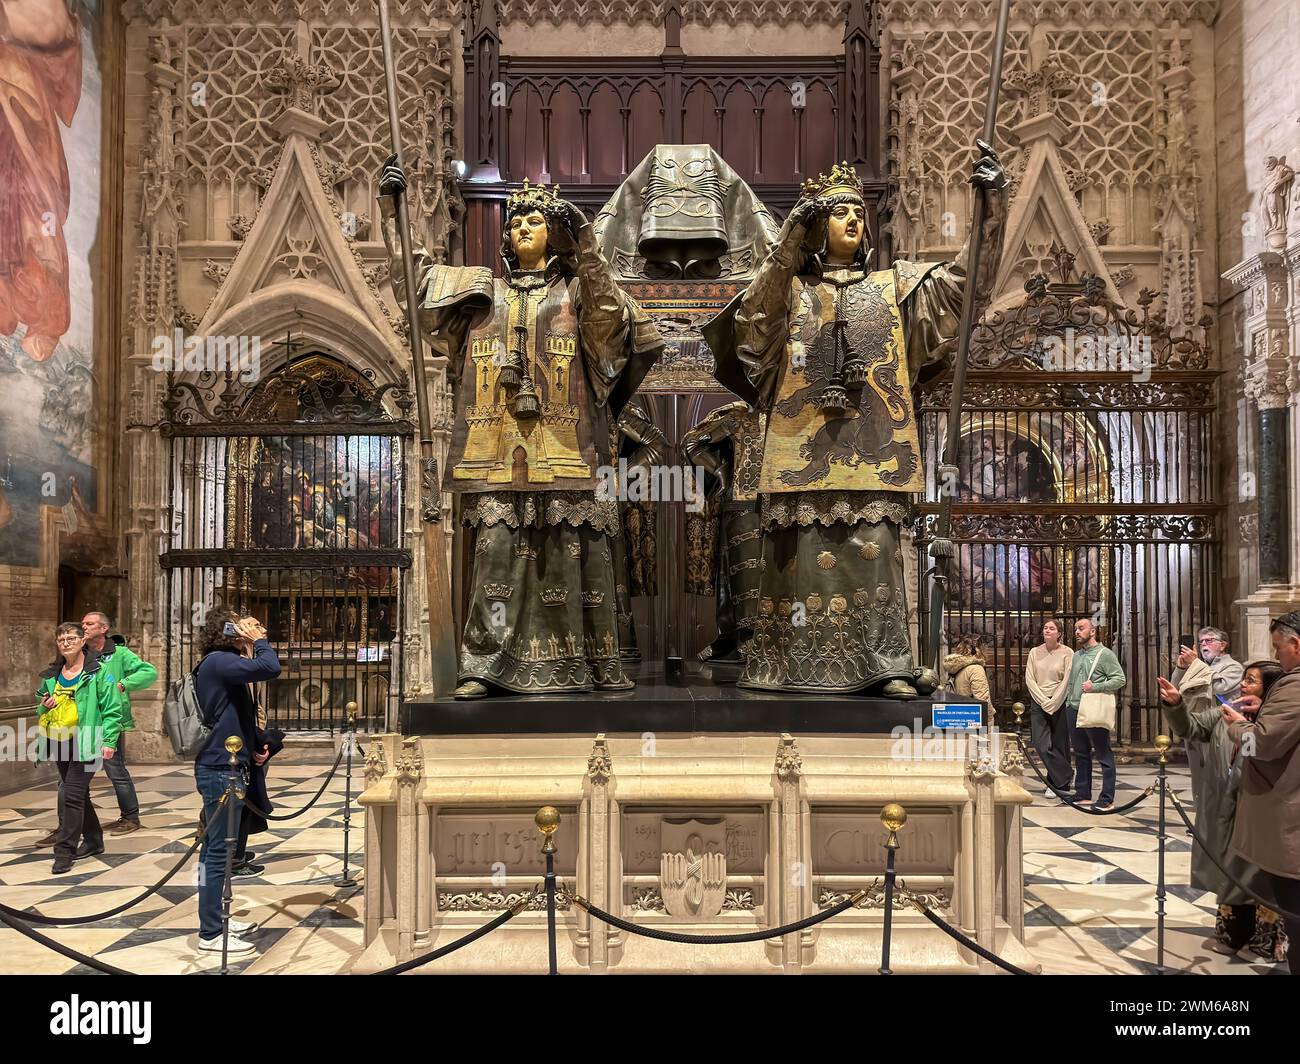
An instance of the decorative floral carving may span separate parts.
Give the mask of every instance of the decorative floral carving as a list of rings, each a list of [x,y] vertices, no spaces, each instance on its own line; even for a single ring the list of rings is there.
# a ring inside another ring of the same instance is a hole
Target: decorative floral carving
[[[626,905],[634,912],[666,912],[659,888],[655,887],[632,888]],[[728,889],[722,902],[721,911],[751,911],[755,910],[754,891],[748,888]]]
[[[402,741],[401,748],[395,766],[395,772],[398,783],[403,786],[412,786],[418,784],[423,775],[423,758],[418,738],[407,738]]]
[[[439,911],[453,912],[460,911],[482,912],[503,911],[516,905],[529,894],[525,891],[509,892],[497,890],[469,890],[460,892],[438,891],[437,904]],[[572,905],[572,894],[561,884],[557,884],[556,895],[556,911],[568,911]],[[538,890],[532,895],[524,911],[545,911],[547,907],[546,891]]]
[[[298,53],[286,53],[278,64],[270,68],[264,76],[264,84],[285,93],[287,106],[307,112],[314,112],[316,93],[329,93],[340,85],[340,79],[332,67],[325,63],[312,63]]]
[[[386,759],[383,744],[377,739],[372,739],[367,750],[365,758],[364,777],[368,786],[378,781],[387,771]]]
[[[595,785],[605,785],[612,776],[612,763],[606,741],[602,735],[596,739],[588,763],[587,775]]]
[[[930,892],[912,891],[896,880],[892,900],[892,908],[896,911],[910,909],[914,900],[933,910],[947,911],[951,904],[950,896],[946,891],[938,890]],[[885,891],[883,880],[875,879],[866,889],[867,897],[854,907],[863,909],[884,909]],[[857,892],[851,891],[836,891],[821,887],[818,892],[817,903],[819,909],[827,909],[844,901]]]
[[[801,775],[802,767],[802,759],[798,751],[795,739],[787,734],[782,734],[775,758],[775,770],[779,779],[784,782],[797,782]]]

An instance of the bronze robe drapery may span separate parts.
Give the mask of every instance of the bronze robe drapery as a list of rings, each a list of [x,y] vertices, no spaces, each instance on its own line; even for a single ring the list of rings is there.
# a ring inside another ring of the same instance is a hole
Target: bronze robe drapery
[[[718,378],[768,414],[759,487],[763,553],[758,614],[746,651],[741,685],[764,689],[847,693],[877,688],[894,679],[912,682],[914,669],[908,632],[900,525],[909,518],[910,493],[924,486],[912,389],[920,375],[936,373],[951,356],[959,323],[966,255],[944,265],[899,261],[889,270],[870,273],[858,268],[823,269],[815,256],[806,257],[790,222],[749,287],[703,330],[718,360]],[[849,391],[848,410],[821,409],[817,401],[851,359],[860,360],[862,376]],[[986,276],[1000,249],[1001,204],[990,210],[988,254],[980,263]]]
[[[616,609],[621,660],[625,662],[641,661],[632,611],[632,596],[650,596],[656,594],[657,578],[656,570],[657,502],[645,499],[637,501],[620,501],[621,528],[617,538],[611,537],[616,587]],[[629,471],[640,467],[648,472],[663,464],[666,454],[666,439],[662,431],[653,424],[645,410],[635,404],[628,404],[618,419],[614,450]]]
[[[759,602],[762,559],[762,541],[757,486],[762,457],[764,417],[741,401],[714,410],[683,436],[682,449],[688,463],[705,471],[706,505],[702,513],[687,515],[686,591],[692,594],[714,594],[718,635],[700,655],[703,661],[735,661],[738,647],[751,637]]]
[[[462,520],[472,531],[473,564],[459,666],[459,681],[475,679],[521,693],[548,693],[628,686],[619,661],[614,570],[610,537],[619,534],[618,501],[596,497],[601,467],[611,464],[610,425],[663,348],[654,325],[637,304],[619,288],[599,252],[588,223],[578,232],[572,274],[560,258],[552,258],[541,272],[508,271],[496,279],[487,268],[439,266],[421,252],[417,262],[422,326],[435,353],[448,357],[448,376],[455,393],[455,418],[443,489],[462,495]],[[536,417],[518,417],[499,377],[522,335],[524,369],[536,389],[540,410]],[[398,247],[389,207],[385,211],[390,252]],[[399,261],[392,271],[399,300],[404,297]]]

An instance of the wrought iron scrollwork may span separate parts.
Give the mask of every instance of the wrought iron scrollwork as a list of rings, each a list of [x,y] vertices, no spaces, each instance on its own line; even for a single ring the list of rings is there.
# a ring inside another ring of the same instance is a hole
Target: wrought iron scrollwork
[[[221,370],[203,370],[182,381],[172,376],[162,404],[163,418],[160,428],[164,436],[178,435],[177,428],[203,426],[206,434],[233,435],[243,424],[258,424],[259,432],[292,424],[313,426],[313,431],[341,431],[382,422],[385,428],[408,432],[414,397],[405,373],[393,381],[376,384],[374,371],[349,369],[322,356],[310,357],[266,381],[246,381],[241,371],[230,365]]]
[[[1211,362],[1209,347],[1190,335],[1172,335],[1164,308],[1155,306],[1157,293],[1150,289],[1140,290],[1136,311],[1107,297],[1104,281],[1092,274],[1081,274],[1076,282],[1067,280],[1073,274],[1074,256],[1056,245],[1052,250],[1061,280],[1053,283],[1044,272],[1031,275],[1025,282],[1026,299],[1013,309],[996,311],[978,322],[972,336],[970,365],[975,368],[1048,368],[1047,344],[1070,328],[1077,336],[1121,341],[1126,352],[1142,351],[1144,365],[1153,370],[1208,370]],[[1089,368],[1105,371],[1127,371],[1132,364],[1111,364],[1110,351],[1119,349],[1108,344]],[[1197,323],[1203,331],[1214,322],[1208,314]]]

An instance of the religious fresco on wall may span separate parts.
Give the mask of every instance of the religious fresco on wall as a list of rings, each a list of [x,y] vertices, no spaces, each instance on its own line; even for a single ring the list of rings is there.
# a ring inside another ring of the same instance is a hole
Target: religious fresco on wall
[[[100,212],[101,84],[92,35],[99,0],[30,0],[19,7],[0,2],[0,282],[0,565],[34,568],[41,564],[41,507],[61,506],[67,531],[75,531],[82,516],[96,509],[97,476],[92,457],[95,433],[94,290],[92,271]]]
[[[950,628],[953,638],[969,630],[981,632],[996,647],[1026,649],[1038,641],[1042,619],[1051,616],[1091,616],[1104,604],[1108,590],[1107,565],[1098,545],[1074,546],[1059,542],[1015,541],[1021,537],[996,528],[997,514],[1013,517],[1023,512],[1005,504],[1047,505],[1102,501],[1107,497],[1106,476],[1107,465],[1095,427],[1074,412],[972,413],[965,415],[958,449],[956,499],[961,504],[988,508],[989,530],[958,546]]]
[[[270,437],[260,441],[253,471],[250,519],[245,546],[253,548],[362,549],[397,546],[399,536],[393,445],[390,437]]]

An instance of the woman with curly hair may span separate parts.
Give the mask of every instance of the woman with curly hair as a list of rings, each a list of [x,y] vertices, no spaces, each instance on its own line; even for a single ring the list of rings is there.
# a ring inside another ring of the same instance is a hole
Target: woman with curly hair
[[[953,690],[961,697],[972,698],[987,705],[991,703],[991,692],[986,669],[986,659],[983,649],[983,636],[978,633],[971,632],[962,637],[952,653],[944,657],[943,666]]]
[[[282,667],[261,623],[252,618],[242,618],[229,608],[219,607],[208,612],[198,643],[202,659],[195,672],[195,686],[205,725],[211,728],[211,736],[197,756],[195,766],[196,786],[203,800],[206,827],[202,858],[204,873],[199,886],[200,951],[222,950],[222,922],[221,901],[226,861],[227,814],[222,804],[230,769],[225,743],[229,737],[239,737],[243,745],[236,758],[243,791],[249,791],[250,778],[271,756],[258,728],[256,704],[249,685],[279,676]],[[256,931],[256,924],[231,920],[227,951],[232,954],[251,952],[255,946],[239,936]]]

